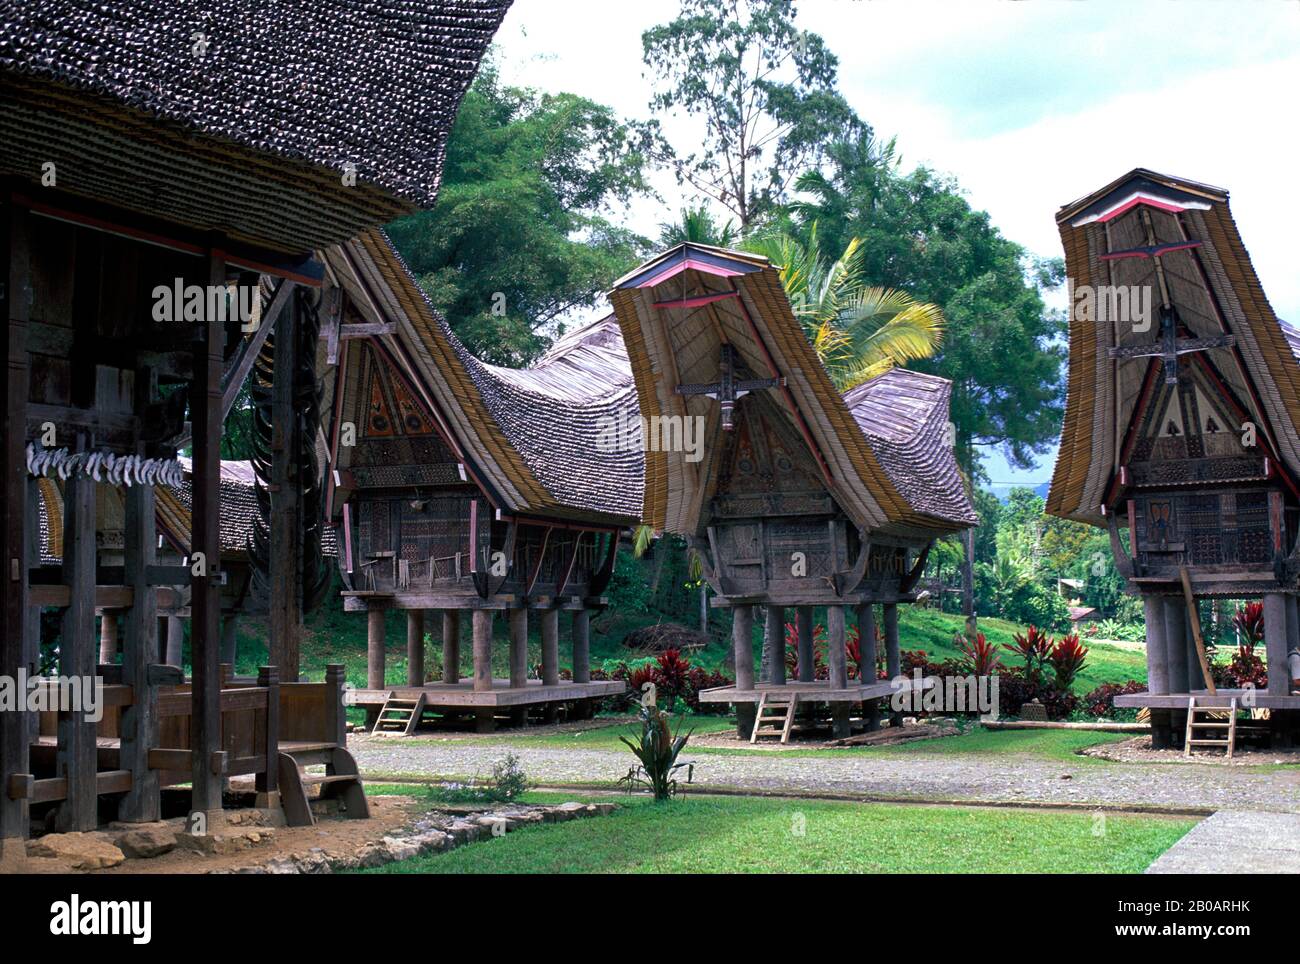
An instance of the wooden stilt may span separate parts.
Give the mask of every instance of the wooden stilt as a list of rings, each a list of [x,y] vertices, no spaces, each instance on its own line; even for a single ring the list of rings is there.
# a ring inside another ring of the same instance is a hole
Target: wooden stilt
[[[235,666],[238,653],[238,614],[234,612],[228,612],[223,616],[221,631],[221,664]]]
[[[733,648],[735,667],[736,687],[737,691],[753,691],[755,683],[755,671],[752,635],[753,625],[753,607],[749,605],[733,606]],[[742,739],[750,739],[755,722],[756,708],[754,703],[737,703],[737,732]]]
[[[589,683],[591,678],[590,655],[590,611],[586,609],[574,610],[572,625],[572,678],[575,683]]]
[[[815,672],[813,606],[799,606],[797,610],[796,620],[798,656],[798,677],[800,682],[808,682],[814,680]]]
[[[258,807],[269,808],[279,805],[278,763],[279,757],[278,743],[279,737],[279,669],[273,665],[259,667],[257,686],[267,690],[267,706],[263,720],[267,765],[265,770],[256,774],[255,783]]]
[[[126,490],[124,548],[125,582],[133,591],[132,607],[126,611],[122,658],[123,682],[133,688],[133,704],[124,709],[120,722],[121,741],[119,767],[132,773],[132,787],[119,803],[119,819],[129,822],[152,822],[160,817],[160,794],[158,772],[149,766],[148,753],[159,741],[159,718],[157,714],[157,685],[149,680],[149,666],[158,659],[157,589],[149,583],[148,569],[156,560],[156,525],[154,488],[136,484]]]
[[[1188,674],[1188,654],[1187,621],[1183,601],[1177,597],[1161,597],[1165,629],[1165,642],[1170,691],[1174,693],[1189,693],[1191,680]],[[1188,712],[1184,709],[1170,710],[1170,741],[1173,746],[1182,747]]]
[[[846,650],[846,620],[844,606],[827,606],[827,656],[828,680],[832,688],[841,689],[847,688],[848,684]]]
[[[856,619],[859,635],[860,656],[859,679],[863,682],[874,682],[877,677],[877,648],[874,609],[870,603],[858,604],[856,611]],[[881,712],[879,700],[870,700],[865,703],[863,708],[867,730],[875,731],[880,729]]]
[[[183,645],[184,629],[181,617],[169,615],[166,619],[166,649],[165,660],[167,664],[183,668]]]
[[[472,617],[473,643],[473,690],[478,691],[492,690],[492,629],[493,611],[484,609],[474,609]]]
[[[328,692],[325,709],[325,730],[330,740],[342,747],[346,747],[346,714],[343,703],[346,680],[346,666],[340,663],[333,663],[326,666],[325,680]]]
[[[105,610],[100,615],[98,663],[105,665],[110,665],[116,663],[119,643],[118,622],[117,612],[113,610]]]
[[[59,661],[59,675],[70,680],[78,680],[83,688],[92,684],[96,674],[96,657],[94,598],[96,578],[96,482],[85,476],[73,476],[64,483],[63,583],[69,587],[70,604],[63,612]],[[56,828],[61,832],[94,830],[98,823],[96,724],[83,712],[59,713],[56,775],[67,780],[67,794],[57,813]]]
[[[386,687],[385,645],[386,623],[384,610],[376,608],[367,610],[367,686],[372,689],[382,689]]]
[[[896,603],[886,603],[882,605],[883,627],[886,649],[887,675],[890,680],[895,679],[902,674],[900,643],[898,625],[898,608]],[[890,712],[891,726],[902,726],[902,713],[896,712]]]
[[[1146,651],[1148,666],[1148,692],[1154,695],[1164,695],[1169,693],[1168,653],[1165,638],[1165,628],[1161,596],[1143,595],[1144,614],[1146,629]]]
[[[407,612],[407,684],[414,687],[422,686],[425,682],[424,659],[424,611],[420,609],[412,609]]]
[[[458,683],[460,679],[460,612],[454,609],[443,610],[442,632],[443,654],[443,681],[447,683]]]
[[[273,356],[274,364],[271,391],[271,440],[269,540],[269,662],[279,667],[284,682],[296,682],[299,676],[301,635],[301,553],[300,485],[295,468],[300,446],[298,414],[295,410],[294,385],[300,371],[296,348],[298,325],[297,293],[291,291],[288,302],[275,319]]]
[[[555,685],[559,683],[558,638],[558,610],[552,608],[541,611],[542,661],[542,680],[544,685]]]
[[[528,670],[528,611],[525,606],[508,610],[510,645],[510,684],[510,688],[521,688],[527,686]]]
[[[1269,593],[1264,596],[1264,627],[1268,680],[1267,692],[1271,695],[1287,695],[1290,690],[1290,670],[1287,656],[1288,640],[1288,596],[1282,593]]]
[[[0,537],[0,583],[0,674],[16,679],[19,669],[33,670],[28,657],[30,622],[27,569],[28,531],[36,526],[37,517],[30,510],[25,451],[29,377],[28,330],[33,294],[30,272],[29,212],[9,203],[2,209],[6,217],[0,223],[0,250],[4,255],[6,284],[0,290],[0,317],[7,318],[6,360],[0,375],[5,403],[3,448],[0,452],[0,492],[0,521],[3,527]],[[4,786],[12,778],[30,775],[29,759],[33,716],[21,705],[5,715],[4,725],[0,726],[0,859],[26,860],[21,840],[29,835],[29,806],[26,798],[14,799]]]
[[[763,663],[765,671],[762,677],[763,681],[775,685],[783,685],[786,681],[784,626],[784,608],[779,606],[767,606],[764,633]]]

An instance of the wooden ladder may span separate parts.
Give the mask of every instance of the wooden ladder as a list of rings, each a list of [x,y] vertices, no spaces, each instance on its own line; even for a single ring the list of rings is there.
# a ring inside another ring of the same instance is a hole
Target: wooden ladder
[[[356,762],[347,749],[334,744],[323,744],[307,753],[279,752],[278,772],[281,803],[288,826],[314,826],[316,821],[306,789],[312,786],[320,786],[320,799],[338,799],[345,817],[349,819],[366,819],[369,815],[368,804]],[[306,774],[305,767],[314,763],[325,763],[326,774]]]
[[[798,693],[776,694],[769,691],[762,691],[758,705],[755,721],[750,740],[751,744],[756,743],[760,736],[779,736],[781,744],[787,744],[795,716]],[[770,708],[775,712],[765,713]]]
[[[1228,711],[1228,719],[1225,721],[1213,715],[1223,711],[1206,707],[1198,707],[1194,696],[1189,698],[1187,724],[1185,736],[1185,757],[1191,757],[1194,746],[1226,749],[1227,759],[1233,759],[1237,729],[1237,699],[1232,697]],[[1227,730],[1226,739],[1198,739],[1195,733],[1199,730]]]
[[[425,708],[426,696],[423,692],[414,700],[399,698],[394,691],[389,694],[383,707],[380,712],[372,729],[372,735],[401,735],[408,736],[413,734],[421,719]]]

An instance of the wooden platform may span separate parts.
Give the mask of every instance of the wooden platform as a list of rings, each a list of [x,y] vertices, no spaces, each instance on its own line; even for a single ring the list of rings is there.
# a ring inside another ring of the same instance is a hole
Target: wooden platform
[[[527,686],[511,688],[508,679],[496,679],[491,690],[475,691],[472,680],[467,679],[455,684],[439,682],[428,683],[421,687],[396,686],[383,689],[352,689],[345,692],[345,705],[381,708],[391,693],[396,693],[399,698],[416,699],[422,692],[425,696],[425,708],[434,711],[443,710],[516,707],[579,700],[597,699],[624,693],[627,687],[623,681],[595,681],[587,683],[564,682],[548,686],[537,680],[529,680]]]
[[[1146,692],[1115,696],[1114,703],[1115,707],[1187,710],[1189,697],[1195,697],[1198,708],[1218,708],[1227,709],[1235,697],[1238,707],[1245,708],[1300,710],[1300,694],[1282,695],[1271,695],[1261,690],[1253,690],[1250,697],[1254,703],[1248,704],[1246,698],[1247,691],[1242,689],[1220,689],[1212,696],[1205,690],[1159,695],[1152,695]]]
[[[853,682],[846,688],[831,688],[829,682],[824,680],[808,682],[789,681],[784,684],[757,683],[752,690],[738,690],[733,686],[715,688],[699,691],[700,702],[717,703],[750,703],[757,704],[764,693],[787,694],[797,692],[800,702],[823,703],[858,703],[866,701],[891,698],[895,692],[903,691],[901,687],[896,689],[890,680],[883,680],[867,684]],[[915,690],[918,686],[910,676],[907,680],[907,691]],[[921,683],[921,689],[933,685],[933,679],[925,678]]]

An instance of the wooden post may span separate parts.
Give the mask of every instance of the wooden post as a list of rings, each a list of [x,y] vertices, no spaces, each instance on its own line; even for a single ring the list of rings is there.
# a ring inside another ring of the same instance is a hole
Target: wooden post
[[[113,610],[104,610],[100,616],[99,653],[98,662],[104,665],[113,665],[116,661],[119,643],[117,612]]]
[[[298,292],[294,291],[274,322],[273,375],[271,391],[271,441],[269,543],[269,662],[279,667],[285,682],[297,682],[300,667],[301,603],[302,598],[301,569],[300,481],[295,470],[300,444],[293,388],[300,371],[296,348],[298,328]]]
[[[385,656],[386,611],[379,608],[368,608],[367,613],[367,688],[372,689],[386,689]]]
[[[766,609],[764,636],[763,662],[766,668],[762,681],[775,685],[784,685],[786,681],[784,626],[784,607],[768,605]]]
[[[550,608],[541,611],[542,661],[542,679],[543,685],[551,686],[559,684],[558,639],[558,609]]]
[[[732,608],[733,621],[732,628],[736,686],[738,692],[753,691],[755,684],[755,672],[752,636],[753,624],[753,605],[737,605]],[[756,704],[747,702],[736,702],[737,732],[742,739],[750,738],[756,717]]]
[[[848,685],[846,648],[846,618],[844,606],[832,605],[827,607],[827,647],[828,680],[831,689],[845,689]]]
[[[898,625],[898,610],[897,603],[883,603],[882,609],[886,650],[887,676],[891,681],[902,674],[900,645]],[[902,725],[902,712],[890,712],[891,726],[897,727]]]
[[[1190,692],[1190,680],[1188,674],[1188,647],[1186,614],[1183,602],[1179,597],[1161,597],[1164,616],[1168,680],[1171,693],[1182,694]]]
[[[279,671],[278,666],[268,665],[259,668],[257,686],[267,690],[267,706],[264,719],[265,725],[264,737],[266,762],[265,769],[255,775],[256,806],[260,808],[273,808],[279,806],[278,775],[279,753],[278,746],[280,706]]]
[[[64,507],[63,582],[69,589],[70,603],[63,613],[59,662],[60,675],[71,680],[80,680],[82,686],[93,683],[96,676],[95,614],[94,607],[96,576],[96,483],[88,476],[74,475],[64,483]],[[94,830],[98,824],[96,724],[83,712],[60,712],[58,723],[58,744],[56,774],[67,780],[67,794],[57,812],[56,827],[59,832]]]
[[[509,675],[509,684],[511,688],[526,688],[528,675],[528,609],[522,606],[508,610],[510,644]]]
[[[183,669],[183,623],[181,617],[169,615],[166,619],[166,650],[165,663]]]
[[[574,611],[572,626],[572,678],[575,683],[589,683],[591,679],[590,654],[590,612],[586,608]]]
[[[443,683],[460,683],[460,611],[453,609],[443,610],[442,632],[443,636]]]
[[[3,448],[0,452],[0,492],[0,518],[4,527],[0,535],[0,583],[0,673],[16,680],[19,669],[33,670],[27,657],[29,625],[27,559],[29,530],[37,525],[37,516],[30,514],[26,462],[26,418],[29,390],[28,326],[33,297],[30,269],[29,212],[9,202],[4,208],[7,224],[0,222],[0,246],[7,267],[4,286],[0,290],[0,316],[7,317],[7,347],[2,390],[5,401]],[[26,860],[21,840],[29,835],[29,806],[26,798],[14,800],[4,789],[10,778],[30,773],[29,759],[33,716],[21,705],[5,715],[4,725],[0,727],[0,859]]]
[[[1268,680],[1268,695],[1287,695],[1290,690],[1290,670],[1287,655],[1288,630],[1287,608],[1288,597],[1282,593],[1269,593],[1264,596],[1264,627]]]
[[[331,663],[326,666],[325,682],[327,687],[327,695],[325,707],[325,727],[327,738],[342,747],[346,745],[346,711],[343,702],[346,682],[345,665],[340,663]]]
[[[197,327],[203,341],[196,341],[190,399],[192,430],[191,642],[192,684],[191,747],[192,766],[192,811],[201,811],[214,817],[221,811],[223,774],[214,773],[216,756],[222,745],[218,674],[220,639],[219,565],[220,561],[220,443],[223,421],[221,381],[225,340],[224,323],[211,317]],[[207,284],[226,284],[225,253],[214,247],[209,254]],[[205,564],[200,570],[193,562],[200,552]]]
[[[407,611],[407,685],[420,688],[424,683],[424,611],[420,609],[413,609]]]
[[[1146,629],[1146,651],[1148,666],[1148,692],[1153,695],[1164,695],[1169,693],[1168,653],[1166,644],[1162,602],[1159,596],[1147,594],[1143,596],[1144,614]]]
[[[859,635],[860,659],[859,680],[864,684],[873,684],[877,682],[877,647],[874,609],[870,603],[862,603],[857,606],[856,619]],[[866,700],[864,707],[868,732],[880,730],[880,700]]]
[[[158,772],[149,766],[148,753],[159,742],[159,718],[157,714],[157,685],[149,680],[149,666],[158,660],[157,589],[149,583],[147,572],[156,559],[155,491],[151,486],[136,484],[125,491],[124,580],[133,590],[133,603],[126,613],[122,655],[123,682],[133,689],[133,704],[123,710],[120,725],[121,738],[119,767],[132,773],[132,787],[119,803],[119,819],[129,822],[151,822],[160,817],[160,793]]]
[[[796,623],[797,631],[798,677],[800,682],[809,682],[814,680],[815,674],[813,607],[809,606],[799,606],[797,610]]]
[[[238,614],[234,612],[229,612],[224,615],[222,622],[221,663],[234,667],[237,659],[238,644],[237,640]]]
[[[1300,601],[1296,596],[1288,595],[1286,611],[1288,632],[1287,633],[1288,663],[1290,663],[1292,654],[1300,651],[1300,609],[1298,605]],[[1288,677],[1295,678],[1300,675],[1288,669]]]
[[[473,649],[473,690],[478,691],[491,691],[493,682],[492,667],[492,629],[493,611],[485,609],[474,609],[472,617]]]

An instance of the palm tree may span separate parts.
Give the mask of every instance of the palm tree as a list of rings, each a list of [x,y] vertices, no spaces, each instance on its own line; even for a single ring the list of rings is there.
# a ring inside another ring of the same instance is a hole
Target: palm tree
[[[893,368],[934,354],[941,342],[944,320],[939,306],[920,302],[896,289],[866,285],[863,275],[863,249],[860,239],[853,238],[839,257],[829,262],[821,252],[815,221],[810,225],[807,244],[785,233],[764,234],[746,241],[744,247],[779,266],[780,276],[792,308],[839,391],[843,393]]]
[[[686,242],[711,245],[719,247],[732,247],[739,238],[733,220],[729,219],[720,224],[708,208],[702,204],[697,207],[682,207],[680,220],[675,223],[661,223],[659,240],[662,247],[667,248]]]

